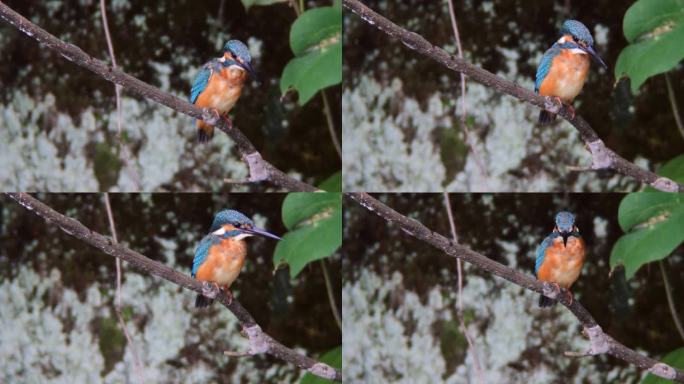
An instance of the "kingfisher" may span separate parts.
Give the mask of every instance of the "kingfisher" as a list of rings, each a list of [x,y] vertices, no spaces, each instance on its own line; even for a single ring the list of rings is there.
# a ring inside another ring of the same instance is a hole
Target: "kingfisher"
[[[243,214],[235,210],[222,210],[215,215],[210,231],[200,242],[196,250],[193,262],[192,277],[212,284],[218,289],[222,286],[231,301],[233,296],[229,289],[238,276],[243,266],[247,253],[247,249],[244,239],[254,235],[258,235],[278,240],[281,238],[255,226],[252,220]],[[206,307],[213,303],[213,299],[198,294],[195,303],[196,308]]]
[[[554,97],[560,105],[566,104],[574,119],[575,111],[571,104],[574,99],[580,92],[586,79],[590,63],[589,55],[600,65],[607,70],[607,66],[593,48],[593,37],[585,25],[575,20],[567,20],[563,23],[560,33],[561,37],[544,53],[536,73],[535,92],[541,95]],[[539,124],[543,126],[553,121],[557,115],[543,109],[539,115]]]
[[[222,51],[223,55],[219,58],[215,58],[206,63],[195,79],[191,91],[190,102],[201,108],[207,108],[214,112],[217,118],[224,118],[229,128],[232,128],[232,122],[228,116],[228,112],[233,108],[240,96],[248,75],[258,82],[256,74],[251,64],[251,58],[248,47],[239,40],[230,40],[224,46]],[[206,143],[213,137],[214,127],[199,119],[196,122],[199,142]]]
[[[585,258],[585,244],[575,223],[575,217],[571,212],[563,211],[558,213],[555,218],[555,226],[551,234],[547,236],[536,250],[535,274],[538,280],[552,283],[560,293],[560,288],[566,289],[571,303],[575,300],[569,288],[577,279],[581,271]],[[554,305],[556,301],[541,294],[539,301],[539,307],[547,307]]]

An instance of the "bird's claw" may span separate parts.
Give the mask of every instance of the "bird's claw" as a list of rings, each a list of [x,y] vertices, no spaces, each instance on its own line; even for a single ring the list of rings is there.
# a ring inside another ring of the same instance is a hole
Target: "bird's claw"
[[[214,282],[210,282],[204,281],[202,283],[202,295],[206,297],[214,300],[220,291],[220,288],[218,284]]]
[[[226,114],[225,116],[224,114],[223,119],[225,122],[228,130],[231,130],[233,127],[232,119],[230,119]]]
[[[227,305],[230,305],[232,302],[234,298],[234,297],[231,291],[227,288],[226,287],[224,291],[228,299]]]
[[[567,290],[566,291],[569,298],[569,305],[572,305],[574,302],[574,296],[570,290],[569,289]]]

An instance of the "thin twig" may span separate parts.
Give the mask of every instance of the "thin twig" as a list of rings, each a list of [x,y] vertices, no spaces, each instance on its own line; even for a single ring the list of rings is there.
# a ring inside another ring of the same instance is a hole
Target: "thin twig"
[[[471,355],[473,359],[473,363],[476,374],[480,383],[485,383],[484,377],[479,360],[475,345],[467,329],[463,315],[462,286],[463,288],[462,266],[462,262],[460,258],[457,258],[458,288],[457,304],[458,310],[458,315],[461,331],[467,340]],[[448,193],[447,192],[443,192],[445,206],[449,222],[454,243],[458,243],[458,238],[456,230],[455,223],[451,206]]]
[[[684,340],[684,328],[679,318],[675,304],[673,298],[670,284],[662,260],[658,261],[658,262],[663,279],[667,299],[670,311],[675,325],[681,338]]]
[[[315,187],[289,176],[265,160],[257,150],[250,140],[235,126],[229,128],[223,118],[219,119],[207,109],[198,107],[129,75],[118,68],[114,68],[99,60],[90,56],[77,46],[63,41],[39,27],[7,6],[0,0],[0,17],[34,39],[55,51],[68,60],[95,73],[105,79],[120,85],[126,89],[164,105],[176,111],[204,121],[216,127],[230,137],[236,145],[237,150],[248,167],[249,171],[249,178],[254,181],[267,181],[274,185],[287,190],[298,191],[317,191]]]
[[[483,161],[476,146],[475,136],[471,132],[467,124],[466,92],[466,78],[464,74],[460,72],[461,100],[461,112],[460,116],[461,124],[466,135],[466,140],[474,157],[476,163],[486,180],[488,177],[488,173]],[[463,54],[459,31],[458,32],[457,22],[453,5],[452,0],[448,0],[448,7],[453,31],[457,46],[458,55],[460,59],[463,59]]]
[[[478,82],[499,92],[511,95],[527,103],[559,115],[573,125],[590,151],[592,160],[592,169],[611,169],[618,173],[631,177],[643,184],[668,192],[684,192],[684,185],[646,170],[623,158],[607,147],[589,124],[578,114],[573,114],[566,106],[561,106],[551,97],[541,96],[510,81],[504,79],[448,53],[439,47],[434,45],[418,34],[407,30],[397,25],[372,10],[358,0],[343,0],[343,5],[361,17],[366,23],[380,30],[389,36],[399,40],[410,49],[441,64],[451,70],[463,73],[473,80]]]
[[[291,5],[294,10],[296,15],[299,16],[301,13],[297,0],[289,0],[290,5]]]
[[[143,368],[134,343],[129,333],[124,319],[122,314],[121,295],[121,281],[122,277],[121,266],[121,260],[116,257],[116,278],[117,288],[115,310],[120,325],[130,347],[133,359],[134,369],[140,383],[144,383],[144,379]],[[115,244],[118,243],[117,233],[111,207],[108,193],[104,193],[105,206],[112,236]]]
[[[683,138],[684,138],[684,125],[682,122],[678,109],[677,103],[672,85],[671,86],[671,81],[667,72],[663,75],[665,76],[666,84],[668,95],[671,105],[676,124]]]
[[[320,91],[323,100],[324,106],[324,113],[326,117],[328,129],[334,146],[336,151],[341,160],[342,156],[341,147],[339,142],[337,136],[334,124],[332,113],[327,97],[325,90]]]
[[[122,162],[126,164],[131,178],[136,187],[136,190],[141,190],[141,179],[135,165],[131,163],[132,153],[127,143],[125,143],[122,133],[122,119],[121,96],[121,87],[119,84],[115,84],[115,89],[117,113],[117,138],[119,142],[119,157]],[[109,31],[108,20],[106,11],[105,0],[100,0],[100,7],[102,20],[109,53],[112,63],[112,68],[117,68],[117,64],[112,41],[111,36]]]
[[[181,287],[203,294],[211,284],[203,283],[160,262],[149,258],[118,243],[112,239],[90,229],[85,226],[77,220],[63,215],[27,193],[6,193],[9,197],[34,214],[44,219],[48,224],[57,226],[66,233],[98,249],[107,254],[127,262],[142,272],[160,277]],[[248,337],[250,346],[249,351],[253,355],[266,353],[279,359],[293,364],[315,375],[340,382],[342,381],[342,374],[340,370],[310,358],[281,344],[263,331],[248,311],[234,298],[230,299],[226,293],[219,289],[215,299],[234,314]]]
[[[342,324],[340,315],[338,311],[336,301],[334,296],[334,292],[330,278],[323,258],[322,260],[321,258],[320,263],[324,278],[328,297],[330,305],[335,321],[341,331],[342,327]]]
[[[365,193],[347,193],[346,195],[370,212],[380,217],[389,223],[399,226],[402,232],[426,243],[450,256],[461,259],[499,277],[519,286],[557,300],[572,312],[581,324],[586,334],[589,338],[590,348],[579,355],[588,356],[608,354],[630,363],[657,376],[684,383],[684,372],[669,365],[658,361],[641,354],[627,347],[611,337],[604,332],[590,313],[576,300],[570,301],[569,295],[557,291],[553,285],[547,282],[539,281],[529,275],[499,263],[488,257],[456,243],[448,238],[428,228],[420,222],[401,214]]]

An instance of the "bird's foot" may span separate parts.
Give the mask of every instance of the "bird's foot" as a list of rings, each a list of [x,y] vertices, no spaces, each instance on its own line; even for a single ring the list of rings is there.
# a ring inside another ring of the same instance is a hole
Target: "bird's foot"
[[[550,283],[554,288],[555,291],[558,296],[561,292],[561,288],[559,284],[555,282],[550,282]]]
[[[232,119],[226,114],[227,115],[223,115],[223,119],[225,122],[228,130],[231,130],[233,127]]]
[[[573,106],[569,104],[565,105],[571,114],[571,120],[575,118],[576,114],[575,110]]]
[[[569,305],[572,305],[574,302],[574,296],[572,292],[568,289],[566,291],[569,298]]]
[[[221,117],[221,116],[220,112],[216,109],[211,109],[212,112],[215,116],[218,121]]]
[[[220,291],[220,286],[215,282],[202,281],[202,295],[206,297],[214,300]]]
[[[553,98],[558,102],[559,108],[563,109],[564,104],[560,98],[559,96],[554,96]]]
[[[228,301],[227,305],[230,305],[232,302],[234,298],[234,296],[228,287],[226,287],[228,286],[224,287],[224,291],[228,299]]]
[[[566,104],[562,102],[562,100],[557,96],[552,97],[557,101],[558,104],[560,109],[563,109],[563,107],[567,108],[571,115],[570,120],[571,118],[571,120],[575,118],[576,114],[574,107],[570,104]]]

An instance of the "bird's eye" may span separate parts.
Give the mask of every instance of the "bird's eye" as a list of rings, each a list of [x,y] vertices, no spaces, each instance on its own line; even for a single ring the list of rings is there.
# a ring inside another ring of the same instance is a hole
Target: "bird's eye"
[[[234,227],[239,229],[240,227],[241,229],[242,225],[241,223],[236,223],[235,222]]]

